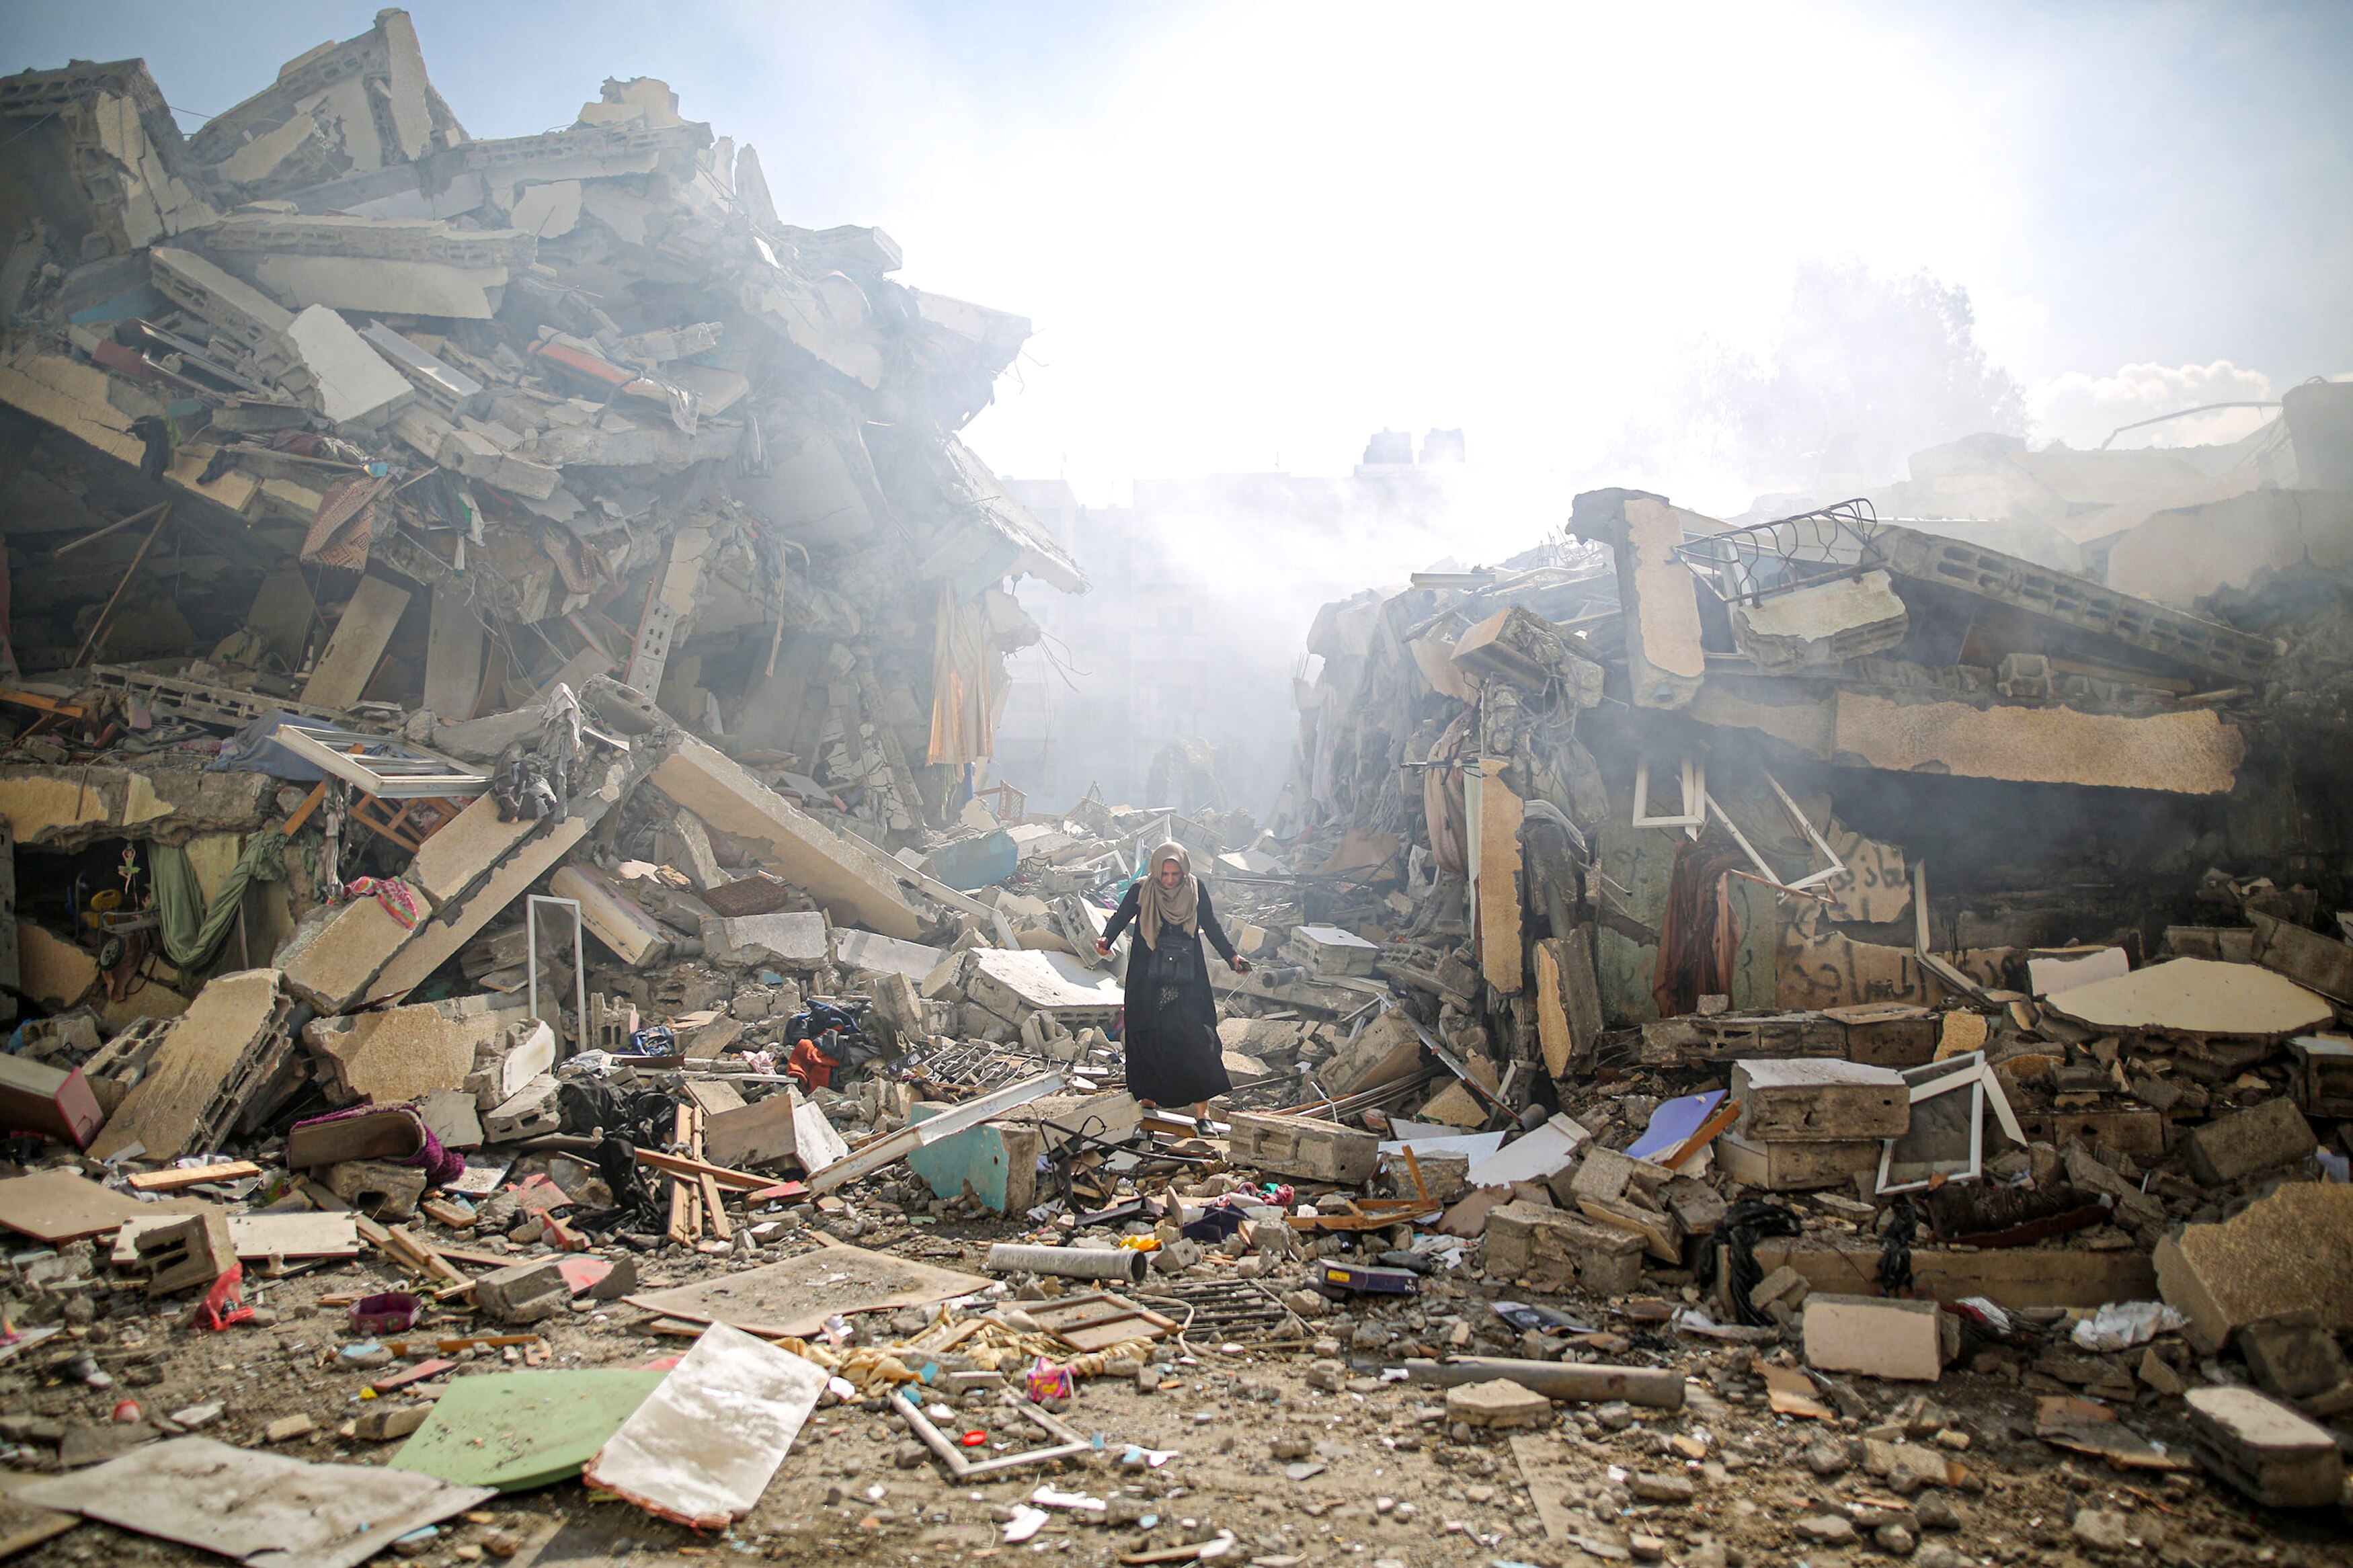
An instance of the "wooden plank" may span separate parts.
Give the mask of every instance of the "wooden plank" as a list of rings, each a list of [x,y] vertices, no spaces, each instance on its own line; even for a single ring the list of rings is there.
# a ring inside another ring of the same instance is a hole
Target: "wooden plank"
[[[485,636],[481,622],[464,590],[454,583],[442,583],[431,589],[423,699],[425,706],[448,722],[470,718],[481,693]]]
[[[409,593],[384,580],[366,575],[342,615],[322,657],[301,693],[302,702],[347,710],[361,699],[410,600]]]
[[[174,1192],[188,1186],[208,1183],[229,1181],[261,1174],[261,1166],[249,1161],[230,1161],[194,1167],[174,1168],[131,1174],[126,1179],[128,1185],[139,1192]]]
[[[1523,816],[1523,801],[1503,782],[1501,759],[1483,759],[1479,789],[1480,832],[1477,911],[1482,972],[1488,983],[1505,994],[1515,994],[1525,987],[1520,895],[1517,879],[1521,860],[1517,837]]]
[[[709,1177],[721,1186],[742,1191],[764,1190],[776,1184],[773,1177],[738,1171],[686,1157],[638,1148],[635,1152],[636,1163],[668,1174],[691,1178]]]

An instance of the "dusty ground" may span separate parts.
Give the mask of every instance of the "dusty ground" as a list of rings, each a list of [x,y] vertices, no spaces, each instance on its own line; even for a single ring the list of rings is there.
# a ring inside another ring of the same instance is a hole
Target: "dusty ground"
[[[1158,1391],[1104,1377],[1083,1384],[1065,1419],[1103,1444],[1092,1460],[976,1485],[950,1486],[892,1415],[850,1405],[819,1410],[754,1514],[715,1540],[649,1519],[624,1504],[594,1502],[577,1481],[496,1500],[471,1522],[457,1521],[417,1562],[472,1563],[546,1520],[564,1522],[537,1562],[578,1564],[721,1560],[949,1562],[1038,1551],[1094,1563],[1231,1532],[1226,1561],[1572,1564],[1608,1560],[1547,1533],[1513,1446],[1533,1443],[1557,1524],[1608,1551],[1645,1535],[1673,1563],[1764,1565],[1896,1560],[1871,1539],[1874,1526],[1894,1522],[1913,1538],[1915,1563],[2353,1563],[2339,1518],[2268,1515],[2199,1476],[2126,1475],[2034,1440],[2032,1387],[1957,1371],[1930,1389],[1945,1446],[1972,1472],[1967,1487],[1899,1496],[1847,1458],[1847,1448],[1920,1388],[1857,1380],[1870,1414],[1826,1423],[1772,1415],[1748,1366],[1751,1353],[1622,1322],[1625,1362],[1678,1364],[1691,1380],[1681,1413],[1556,1405],[1551,1425],[1506,1435],[1449,1427],[1440,1390],[1380,1381],[1381,1367],[1467,1323],[1477,1352],[1519,1354],[1519,1338],[1488,1311],[1489,1290],[1466,1270],[1400,1308],[1341,1311],[1313,1325],[1346,1366],[1331,1392],[1308,1386],[1314,1351],[1176,1346]],[[104,1392],[12,1368],[0,1374],[0,1414],[99,1425],[125,1396],[157,1415],[218,1398],[227,1409],[207,1435],[251,1446],[275,1418],[307,1414],[320,1428],[285,1449],[301,1458],[379,1463],[399,1447],[339,1438],[373,1373],[337,1366],[343,1315],[316,1299],[392,1280],[366,1260],[265,1286],[258,1293],[276,1322],[197,1337],[127,1292],[113,1295],[86,1341],[119,1381]],[[626,1304],[586,1305],[545,1331],[554,1366],[628,1366],[683,1351],[685,1341],[650,1336]],[[216,1561],[104,1525],[86,1524],[23,1554],[28,1565]],[[1000,1519],[1043,1484],[1106,1500],[1108,1518],[1060,1511],[1029,1546],[1002,1545]],[[669,1250],[640,1261],[648,1283],[682,1280],[727,1262]],[[1866,1506],[1855,1544],[1811,1541],[1798,1521]],[[992,1394],[972,1393],[959,1416],[993,1432],[1008,1430]],[[2178,1419],[2153,1406],[2136,1415],[2161,1441],[2182,1441]],[[932,1253],[943,1238],[894,1227],[858,1237],[862,1246],[918,1239]],[[1643,1500],[1675,1475],[1693,1483],[1690,1501]],[[1175,1452],[1159,1468],[1121,1462],[1130,1446]],[[507,1364],[486,1352],[451,1375],[495,1373]],[[2071,1522],[2084,1510],[2101,1515],[2084,1527],[2114,1545],[2093,1545]],[[1594,1318],[1603,1304],[1555,1302]]]

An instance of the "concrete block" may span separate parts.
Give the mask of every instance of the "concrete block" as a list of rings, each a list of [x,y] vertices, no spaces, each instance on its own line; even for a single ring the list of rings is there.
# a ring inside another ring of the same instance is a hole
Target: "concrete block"
[[[573,1294],[557,1258],[543,1258],[504,1267],[477,1278],[472,1293],[478,1312],[494,1322],[526,1325],[566,1308]]]
[[[430,1404],[415,1404],[388,1407],[378,1402],[354,1418],[354,1436],[362,1440],[382,1442],[407,1436],[420,1427],[434,1408]]]
[[[2344,1461],[2330,1430],[2251,1388],[2226,1385],[2191,1389],[2185,1394],[2196,1456],[2201,1463],[2245,1495],[2268,1507],[2321,1508],[2338,1502],[2345,1485]]]
[[[2237,1335],[2238,1346],[2259,1386],[2284,1399],[2302,1401],[2336,1388],[2348,1380],[2348,1365],[2332,1333],[2319,1327],[2317,1312],[2305,1309],[2245,1327]]]
[[[706,957],[715,963],[742,966],[766,965],[802,971],[817,969],[832,961],[832,931],[824,911],[807,910],[729,918],[707,917],[701,921]]]
[[[1454,1385],[1446,1391],[1447,1419],[1480,1428],[1506,1428],[1550,1424],[1554,1415],[1550,1399],[1509,1379],[1498,1378],[1484,1382]]]
[[[709,1116],[704,1128],[705,1158],[713,1163],[741,1169],[756,1169],[794,1158],[797,1151],[795,1118],[802,1100],[797,1092],[788,1089],[752,1103]]]
[[[1338,926],[1307,924],[1293,928],[1285,945],[1285,954],[1301,963],[1310,974],[1324,977],[1370,976],[1381,952],[1377,945]]]
[[[2298,1161],[2316,1148],[2317,1142],[2307,1121],[2290,1099],[2277,1098],[2192,1128],[2186,1136],[2191,1172],[2203,1185],[2218,1185]]]
[[[1780,1302],[1793,1309],[1802,1304],[1810,1291],[1809,1281],[1799,1271],[1784,1264],[1765,1276],[1750,1292],[1751,1305],[1758,1310],[1765,1310],[1769,1303]]]
[[[1901,1136],[1910,1126],[1908,1088],[1897,1071],[1834,1059],[1788,1059],[1736,1061],[1731,1082],[1731,1099],[1743,1109],[1734,1132],[1752,1143],[1877,1140]]]
[[[1746,1185],[1776,1192],[1805,1191],[1845,1185],[1857,1173],[1875,1172],[1883,1148],[1880,1141],[1751,1142],[1728,1132],[1716,1139],[1717,1160],[1725,1173]]]
[[[1555,1196],[1567,1206],[1574,1206],[1579,1199],[1589,1199],[1600,1202],[1614,1202],[1623,1197],[1634,1178],[1639,1163],[1619,1152],[1596,1146],[1587,1150],[1582,1160],[1563,1182],[1556,1177],[1554,1184]]]
[[[208,1287],[238,1260],[226,1211],[209,1208],[204,1213],[176,1217],[142,1231],[134,1242],[137,1257],[151,1268],[145,1292],[152,1298],[188,1289]]]
[[[1378,1135],[1315,1118],[1236,1112],[1229,1114],[1229,1152],[1232,1163],[1277,1173],[1356,1186],[1370,1180],[1378,1164]]]
[[[520,1091],[482,1117],[485,1142],[492,1144],[512,1142],[560,1130],[561,1121],[557,1104],[557,1086],[553,1075],[543,1074],[531,1080]]]
[[[1807,1363],[1817,1370],[1854,1373],[1880,1378],[1934,1382],[1941,1378],[1945,1342],[1941,1309],[1933,1301],[1902,1300],[1851,1295],[1812,1293],[1804,1302],[1803,1342]]]
[[[1640,1289],[1643,1238],[1630,1232],[1598,1225],[1562,1210],[1520,1200],[1493,1208],[1486,1216],[1486,1261],[1489,1271],[1508,1279],[1528,1279],[1535,1289],[1556,1292],[1576,1289],[1595,1296],[1622,1296]]]

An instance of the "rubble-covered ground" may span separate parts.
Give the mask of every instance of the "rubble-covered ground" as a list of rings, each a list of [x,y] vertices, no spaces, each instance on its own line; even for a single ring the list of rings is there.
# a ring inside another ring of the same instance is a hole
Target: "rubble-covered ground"
[[[1121,1563],[2348,1563],[2344,1453],[2353,1438],[2353,953],[2345,892],[2343,542],[2353,526],[2344,383],[2295,388],[2280,418],[2236,447],[2073,454],[1971,437],[1876,496],[1739,528],[1629,489],[1575,497],[1568,532],[1515,561],[1328,605],[1310,632],[1295,774],[1271,820],[987,786],[1005,655],[1039,636],[1008,584],[1085,591],[1085,573],[957,438],[1029,332],[1020,319],[905,285],[887,234],[785,224],[761,167],[648,79],[609,81],[566,130],[482,142],[434,91],[409,19],[393,9],[185,139],[135,59],[0,79],[10,247],[0,267],[0,525],[6,531],[0,980],[16,1015],[0,1061],[0,1552],[31,1563],[611,1563],[715,1556],[951,1561],[1039,1551]],[[1217,974],[1229,1092],[1199,1124],[1125,1092],[1121,974],[1093,943],[1151,847],[1174,837],[1206,875],[1250,973]]]

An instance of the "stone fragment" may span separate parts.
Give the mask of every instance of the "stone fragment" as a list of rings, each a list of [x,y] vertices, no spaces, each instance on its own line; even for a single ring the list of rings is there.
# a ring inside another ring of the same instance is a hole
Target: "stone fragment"
[[[1553,1414],[1549,1399],[1509,1379],[1499,1378],[1479,1383],[1457,1385],[1447,1390],[1446,1413],[1449,1420],[1481,1428],[1498,1428],[1548,1424]]]
[[[2203,1185],[2219,1185],[2299,1161],[2317,1147],[2313,1130],[2291,1100],[2282,1097],[2215,1119],[2190,1130],[2186,1140],[2191,1172]]]

